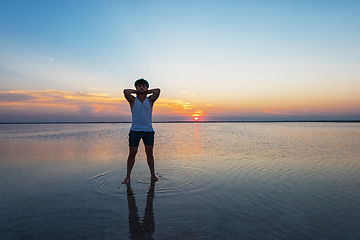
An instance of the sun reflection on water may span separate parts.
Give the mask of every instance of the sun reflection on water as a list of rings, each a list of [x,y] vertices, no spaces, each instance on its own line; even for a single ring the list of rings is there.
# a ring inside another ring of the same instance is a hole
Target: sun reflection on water
[[[195,151],[196,153],[200,153],[199,135],[198,127],[198,123],[195,123],[194,126],[194,137],[195,147]]]

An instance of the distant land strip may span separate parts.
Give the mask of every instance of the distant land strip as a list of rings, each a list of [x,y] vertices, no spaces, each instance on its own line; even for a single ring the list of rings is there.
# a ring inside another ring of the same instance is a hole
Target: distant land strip
[[[333,122],[344,123],[356,123],[360,122],[360,120],[272,120],[274,121],[268,120],[255,120],[253,121],[245,120],[243,121],[155,121],[152,123],[293,123],[291,122],[296,123],[317,122],[322,123],[320,122],[329,123]],[[95,121],[93,122],[0,122],[0,124],[100,124],[98,123],[105,124],[109,124],[128,123],[132,123],[128,121],[110,122]]]

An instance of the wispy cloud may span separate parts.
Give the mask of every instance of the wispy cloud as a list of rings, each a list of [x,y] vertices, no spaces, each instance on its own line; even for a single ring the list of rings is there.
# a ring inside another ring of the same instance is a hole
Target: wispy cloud
[[[35,110],[39,113],[45,114],[48,112],[52,112],[56,109],[61,109],[61,112],[74,112],[78,114],[98,114],[127,114],[128,106],[126,100],[121,97],[114,97],[107,94],[93,93],[77,92],[59,91],[55,90],[33,91],[23,90],[21,91],[0,91],[0,108],[10,108],[13,106],[22,106],[27,108],[27,110],[31,109]]]
[[[194,116],[198,116],[196,117],[201,116],[204,114],[204,111],[202,110],[197,110],[196,112],[191,115]]]
[[[63,91],[55,90],[20,90],[18,91],[0,91],[0,121],[31,121],[43,121],[47,118],[53,121],[60,121],[64,119],[63,121],[131,121],[131,111],[128,103],[122,95],[114,95],[107,92],[100,93],[80,92]],[[281,119],[306,119],[309,117],[313,119],[329,116],[344,116],[348,119],[352,119],[359,115],[357,111],[336,107],[329,109],[288,108],[284,107],[259,109],[223,108],[209,104],[196,104],[179,99],[163,98],[159,98],[154,106],[154,116],[158,119],[188,119],[192,117],[200,117],[204,120],[221,119]]]
[[[306,113],[311,112],[309,111],[303,110],[301,111],[293,109],[264,109],[263,112],[266,113],[270,114],[285,115],[302,115]]]
[[[303,109],[292,109],[286,108],[288,109],[264,109],[263,112],[269,114],[279,115],[296,116],[307,116],[311,115],[320,116],[326,116],[328,115],[333,116],[345,114],[349,114],[349,112],[340,110],[331,109],[331,111],[321,110],[317,110],[311,109],[313,110]]]
[[[11,92],[0,92],[0,104],[4,102],[21,102],[30,100],[35,99],[35,97],[27,94],[25,93],[21,93],[13,91]]]
[[[25,90],[21,90],[19,91],[0,91],[0,111],[7,114],[44,115],[48,114],[57,115],[67,114],[73,116],[75,119],[77,116],[92,117],[102,117],[131,116],[130,106],[123,96],[113,96],[107,93],[98,93],[76,92],[52,90],[35,91]],[[192,103],[177,99],[163,98],[159,98],[154,107],[154,114],[166,116],[191,116],[194,112]],[[197,110],[196,113],[199,113],[203,110]]]
[[[181,100],[177,99],[163,98],[159,98],[159,99],[156,103],[154,109],[157,113],[166,114],[172,114],[189,115],[190,111],[190,110],[194,109],[192,104],[188,102],[184,102]]]

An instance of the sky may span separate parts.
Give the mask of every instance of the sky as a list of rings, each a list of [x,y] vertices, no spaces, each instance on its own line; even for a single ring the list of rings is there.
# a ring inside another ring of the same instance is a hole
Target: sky
[[[123,89],[133,88],[134,81],[139,78],[148,79],[151,88],[161,88],[161,94],[154,106],[153,121],[190,121],[197,117],[201,121],[328,120],[360,120],[360,1],[338,0],[260,0],[237,1],[185,0],[142,0],[73,1],[1,0],[0,5],[0,122],[54,122],[131,121],[130,108],[123,95]]]

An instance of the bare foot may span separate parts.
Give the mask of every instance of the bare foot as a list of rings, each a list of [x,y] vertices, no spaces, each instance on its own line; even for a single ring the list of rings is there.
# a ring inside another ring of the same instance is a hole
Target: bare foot
[[[154,175],[154,176],[151,177],[151,180],[154,181],[158,181],[160,179]]]
[[[131,179],[129,178],[125,178],[123,182],[122,180],[122,184],[126,184],[130,183]]]

